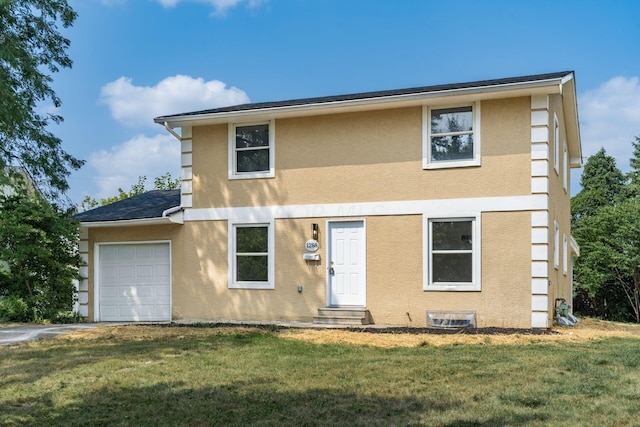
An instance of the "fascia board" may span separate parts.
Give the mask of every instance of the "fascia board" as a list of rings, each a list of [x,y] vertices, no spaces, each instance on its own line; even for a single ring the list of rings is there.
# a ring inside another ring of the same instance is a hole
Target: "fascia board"
[[[478,87],[443,90],[439,91],[400,95],[394,95],[381,97],[329,102],[325,102],[247,110],[166,117],[159,117],[153,120],[160,124],[167,125],[173,128],[177,127],[209,124],[226,123],[230,121],[239,121],[261,119],[269,119],[291,117],[306,115],[314,115],[361,111],[389,108],[397,108],[421,105],[427,100],[443,98],[443,102],[476,101],[480,99],[490,99],[522,96],[536,94],[547,94],[560,93],[562,78]]]
[[[565,118],[568,145],[570,161],[571,168],[578,168],[582,166],[582,154],[580,132],[579,122],[575,81],[573,77],[573,73],[565,78],[561,87],[563,107]]]
[[[116,227],[141,226],[155,225],[166,224],[175,224],[176,222],[172,221],[168,216],[163,218],[153,218],[139,219],[125,220],[103,221],[94,221],[80,222],[80,227],[93,228]]]

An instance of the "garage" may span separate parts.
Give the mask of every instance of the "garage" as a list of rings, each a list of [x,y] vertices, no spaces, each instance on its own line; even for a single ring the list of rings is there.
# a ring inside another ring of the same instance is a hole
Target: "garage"
[[[98,283],[96,297],[96,320],[105,321],[171,321],[171,285],[170,246],[169,242],[148,242],[150,243],[102,244],[98,245]]]

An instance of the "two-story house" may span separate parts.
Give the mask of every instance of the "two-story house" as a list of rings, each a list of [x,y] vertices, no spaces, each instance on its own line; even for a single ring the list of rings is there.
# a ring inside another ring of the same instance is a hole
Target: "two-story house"
[[[160,117],[154,120],[182,142],[181,191],[152,192],[77,215],[83,229],[80,248],[89,266],[82,268],[88,279],[80,284],[81,309],[92,320],[280,320],[424,326],[446,321],[499,327],[550,328],[557,298],[571,299],[571,259],[579,251],[570,234],[570,168],[582,166],[574,72],[556,73],[405,89],[241,105]]]

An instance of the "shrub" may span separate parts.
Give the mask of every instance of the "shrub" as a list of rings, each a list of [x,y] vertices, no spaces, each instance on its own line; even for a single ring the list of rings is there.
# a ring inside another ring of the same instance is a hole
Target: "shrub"
[[[31,311],[26,303],[20,298],[12,296],[8,296],[0,298],[0,319],[22,322],[33,320],[33,317]]]

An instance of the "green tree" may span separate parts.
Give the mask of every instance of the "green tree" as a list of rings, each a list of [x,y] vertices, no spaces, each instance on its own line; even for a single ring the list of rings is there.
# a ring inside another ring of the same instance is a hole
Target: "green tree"
[[[80,279],[78,268],[81,262],[76,246],[79,229],[77,223],[71,220],[69,211],[65,211],[39,197],[32,197],[23,192],[15,192],[15,194],[0,196],[0,258],[3,264],[0,274],[0,296],[19,298],[27,304],[32,319],[51,319],[60,311],[71,311],[75,293],[73,279]]]
[[[624,192],[625,186],[625,178],[621,171],[617,168],[615,158],[606,154],[605,148],[601,148],[597,153],[589,158],[586,163],[581,178],[581,191],[571,199],[571,207],[572,219],[575,227],[577,221],[584,216],[595,215],[601,207],[613,205],[621,196]]]
[[[606,206],[599,210],[597,215],[584,218],[584,223],[576,232],[576,238],[582,242],[580,266],[577,277],[581,289],[587,292],[591,297],[607,295],[606,288],[613,286],[616,290],[621,290],[626,300],[621,302],[619,298],[613,299],[608,303],[616,310],[624,312],[624,306],[626,302],[631,309],[635,321],[640,323],[640,198],[631,198],[616,205]]]
[[[65,0],[0,0],[0,99],[2,103],[0,110],[0,169],[10,165],[23,167],[37,182],[46,195],[54,198],[68,189],[67,178],[72,170],[79,169],[84,163],[63,150],[60,139],[50,132],[49,127],[52,123],[60,123],[63,119],[59,114],[39,112],[43,104],[51,104],[57,109],[62,103],[51,86],[52,80],[50,74],[58,72],[62,68],[71,68],[72,62],[66,52],[70,42],[59,33],[58,24],[66,28],[73,24],[76,14]]]
[[[126,191],[121,188],[118,188],[118,195],[100,199],[99,201],[89,196],[85,196],[80,207],[82,211],[85,211],[96,207],[103,206],[132,197],[139,195],[145,192],[145,189],[147,178],[146,176],[139,176],[137,183],[132,185],[130,190]],[[168,172],[163,175],[154,179],[154,190],[172,190],[180,188],[180,179],[173,179],[170,173]]]
[[[640,223],[640,199],[638,195],[640,172],[640,142],[637,137],[634,146],[634,156],[631,160],[632,171],[625,177],[616,166],[614,158],[607,155],[604,149],[589,158],[585,166],[582,177],[582,189],[572,200],[572,232],[581,249],[581,256],[577,258],[574,266],[575,296],[576,309],[583,313],[618,320],[631,320],[640,321],[640,235],[637,230]]]

